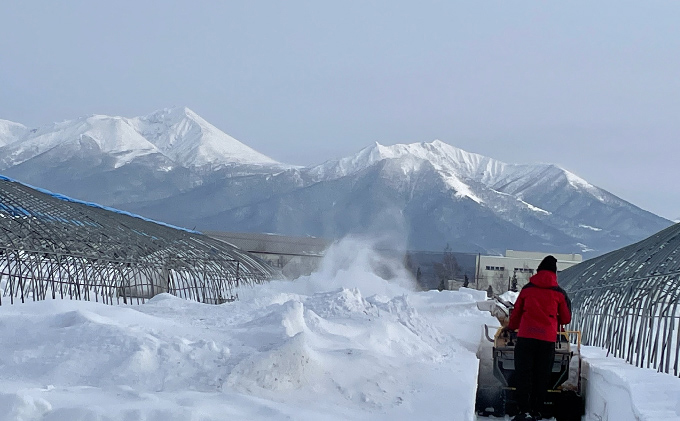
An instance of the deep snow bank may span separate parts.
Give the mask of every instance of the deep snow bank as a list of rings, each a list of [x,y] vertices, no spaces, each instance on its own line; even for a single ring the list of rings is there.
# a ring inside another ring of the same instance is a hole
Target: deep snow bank
[[[584,358],[584,375],[587,379],[586,410],[586,420],[637,421],[661,421],[680,420],[680,379],[669,374],[659,373],[652,369],[643,369],[630,365],[623,360],[606,355],[607,351],[599,348],[591,347],[584,347],[582,351]]]
[[[374,274],[376,268],[390,263],[381,261],[359,242],[350,242],[345,252],[340,244],[318,274],[293,282],[278,281],[240,293],[241,301],[215,306],[186,301],[167,295],[159,295],[142,306],[120,307],[77,301],[48,301],[0,307],[0,336],[3,340],[3,352],[0,356],[0,420],[237,420],[438,419],[474,420],[474,400],[478,362],[475,356],[484,323],[494,324],[495,320],[475,308],[476,292],[415,292],[410,289],[411,279],[394,269],[394,278],[388,281]]]

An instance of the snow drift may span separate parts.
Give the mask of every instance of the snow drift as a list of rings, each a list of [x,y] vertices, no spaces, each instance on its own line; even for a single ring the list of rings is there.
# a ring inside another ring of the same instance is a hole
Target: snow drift
[[[476,301],[484,298],[484,292],[474,290],[417,292],[411,289],[412,281],[398,272],[393,279],[383,279],[372,270],[382,258],[371,253],[369,245],[353,240],[336,245],[322,271],[294,282],[278,281],[240,292],[241,301],[220,305],[206,305],[163,294],[140,306],[109,306],[90,302],[53,300],[0,307],[0,335],[3,339],[3,352],[0,356],[0,420],[43,421],[72,420],[315,420],[401,420],[424,419],[473,420],[478,361],[475,355],[482,339],[483,324],[496,325],[496,319],[476,309]],[[680,379],[636,368],[590,350],[588,420],[680,420]]]

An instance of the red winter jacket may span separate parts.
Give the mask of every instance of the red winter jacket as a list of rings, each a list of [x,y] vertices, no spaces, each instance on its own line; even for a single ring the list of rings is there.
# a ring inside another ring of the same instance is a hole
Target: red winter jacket
[[[558,286],[556,273],[548,270],[541,270],[531,277],[529,283],[523,287],[512,310],[508,327],[513,330],[519,329],[518,337],[531,338],[555,343],[557,337],[558,325],[568,324],[571,320],[571,304],[565,291]]]

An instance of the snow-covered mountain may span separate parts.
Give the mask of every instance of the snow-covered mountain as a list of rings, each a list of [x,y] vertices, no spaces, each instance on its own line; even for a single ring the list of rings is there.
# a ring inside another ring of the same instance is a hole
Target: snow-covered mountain
[[[31,129],[16,123],[0,120],[0,173],[34,185],[53,190],[82,199],[113,205],[134,201],[167,198],[203,183],[216,175],[275,171],[287,167],[256,151],[214,127],[188,108],[181,107],[164,109],[143,117],[127,118],[115,116],[94,115]]]
[[[130,123],[143,137],[151,142],[172,160],[185,167],[208,167],[213,170],[221,166],[234,164],[255,165],[278,165],[279,163],[249,147],[221,131],[190,110],[185,108],[172,108],[159,111],[147,116],[131,119]]]
[[[7,120],[0,119],[0,147],[1,147],[9,143],[20,139],[28,132],[28,128],[21,124],[12,122]]]
[[[451,146],[441,141],[384,146],[377,143],[348,157],[305,168],[278,163],[218,130],[187,108],[171,108],[138,118],[92,116],[31,130],[19,124],[0,120],[0,173],[28,183],[80,198],[128,210],[173,224],[205,230],[269,232],[337,238],[349,233],[397,231],[407,239],[409,248],[441,251],[448,242],[455,250],[477,252],[503,252],[506,248],[596,255],[627,245],[669,226],[671,222],[639,208],[557,166],[549,164],[523,165],[509,164]]]
[[[408,236],[409,248],[441,251],[447,243],[459,250],[501,253],[506,249],[582,253],[587,257],[629,244],[668,226],[670,222],[626,202],[555,165],[513,165],[461,150],[440,141],[388,146],[376,144],[352,156],[308,168],[291,170],[269,177],[269,186],[276,186],[264,196],[241,204],[238,197],[230,197],[231,183],[220,185],[215,194],[234,205],[218,215],[198,217],[193,224],[217,229],[277,232],[295,234],[312,234],[334,238],[350,232],[371,232],[398,231]],[[159,205],[139,211],[159,212]],[[206,190],[201,190],[200,197],[210,196]]]
[[[28,130],[22,125],[0,119],[0,146],[4,146],[0,164],[0,170],[16,166],[55,149],[65,150],[63,156],[71,155],[88,143],[101,153],[112,157],[114,168],[129,164],[137,158],[155,154],[162,154],[176,165],[187,168],[208,167],[213,170],[222,166],[235,164],[252,165],[277,165],[276,161],[252,149],[216,128],[186,107],[164,109],[143,117],[130,118],[95,115],[53,124],[39,129]]]

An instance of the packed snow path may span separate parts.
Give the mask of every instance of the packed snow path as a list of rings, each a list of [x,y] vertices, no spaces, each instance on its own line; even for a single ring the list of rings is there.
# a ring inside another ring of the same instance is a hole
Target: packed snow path
[[[631,365],[620,359],[607,356],[607,350],[591,347],[584,347],[581,352],[584,357],[584,374],[587,378],[588,383],[586,399],[586,413],[582,420],[589,421],[680,421],[680,379],[668,374],[659,373],[652,369],[641,369]],[[493,417],[477,417],[477,421],[488,420],[500,420]]]
[[[277,282],[241,292],[241,301],[217,306],[183,300],[163,294],[140,306],[109,306],[91,302],[54,300],[0,307],[0,336],[3,346],[0,356],[0,421],[127,420],[475,420],[474,405],[478,362],[475,355],[482,337],[484,324],[496,325],[496,319],[476,309],[475,302],[485,295],[475,290],[412,292],[404,275],[387,282],[373,274],[374,259],[360,254],[327,263],[318,274],[293,282]],[[590,363],[588,420],[680,420],[680,378],[636,368],[587,348],[586,354]],[[352,244],[353,254],[362,249]]]

